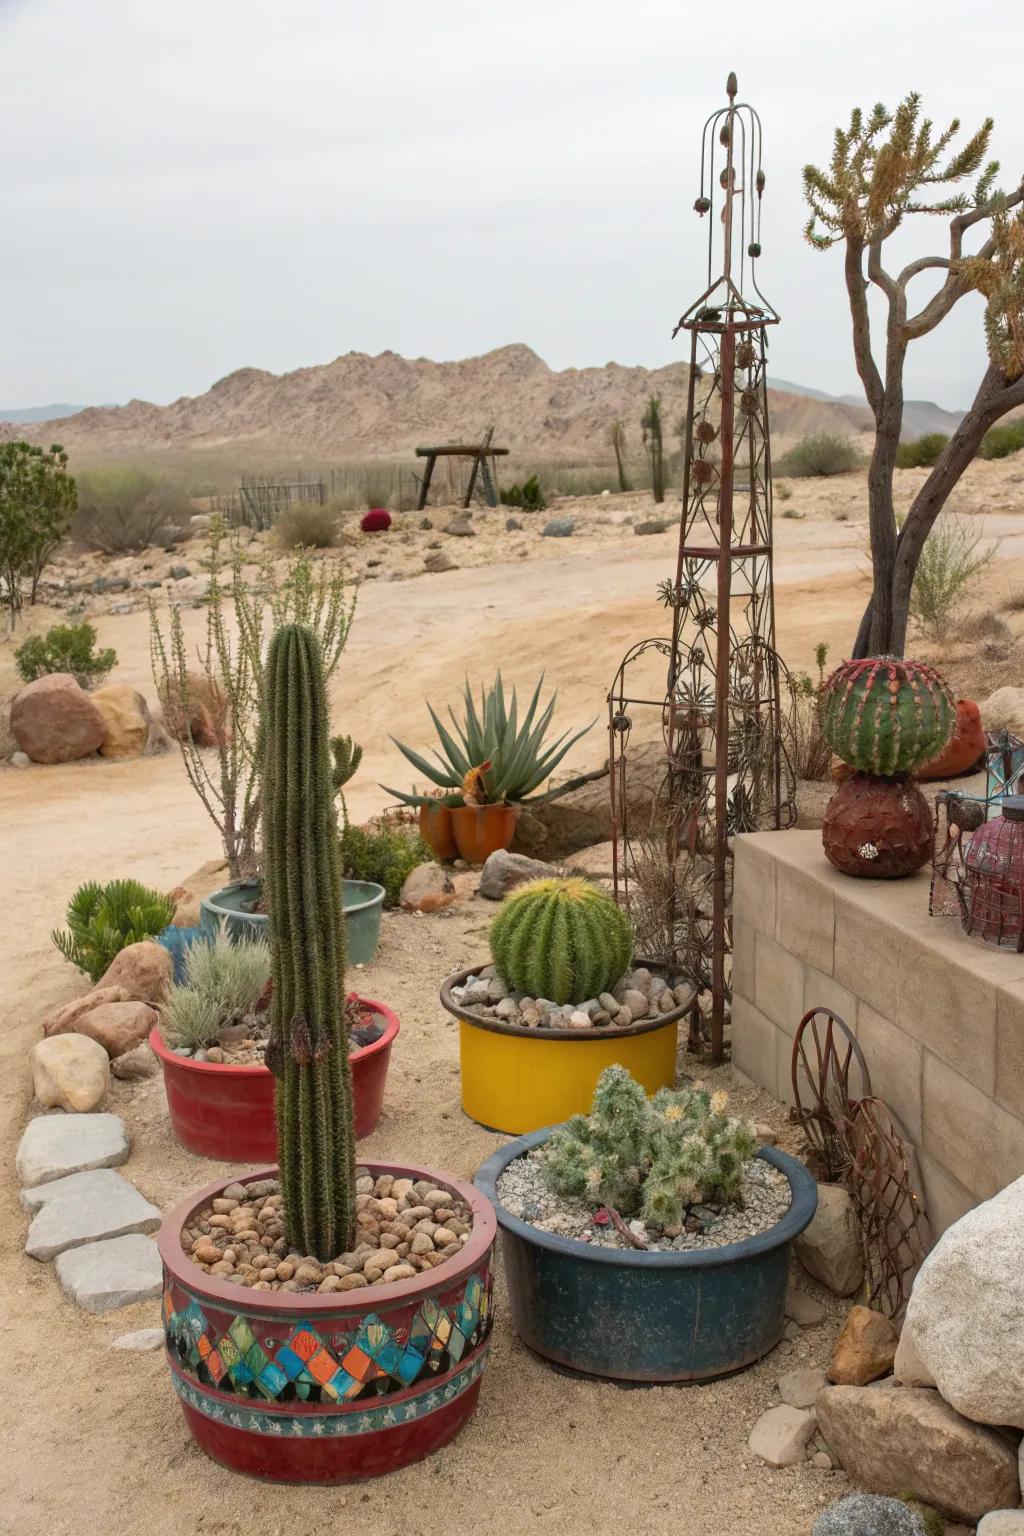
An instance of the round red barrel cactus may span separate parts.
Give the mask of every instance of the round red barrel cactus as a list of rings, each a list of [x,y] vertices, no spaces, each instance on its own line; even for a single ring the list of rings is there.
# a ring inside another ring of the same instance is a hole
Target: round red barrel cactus
[[[937,757],[952,735],[956,721],[956,707],[946,684],[934,669],[923,663],[891,657],[879,657],[843,662],[822,685],[819,708],[822,736],[833,752],[860,772],[888,776],[906,774]]]
[[[889,778],[858,772],[841,785],[827,806],[822,829],[823,848],[829,861],[844,874],[879,879],[903,877],[916,872],[930,859],[933,845],[933,817],[927,802],[918,787],[907,778]]]
[[[360,524],[361,530],[368,533],[386,531],[391,528],[392,520],[391,515],[386,508],[373,508],[364,514]]]

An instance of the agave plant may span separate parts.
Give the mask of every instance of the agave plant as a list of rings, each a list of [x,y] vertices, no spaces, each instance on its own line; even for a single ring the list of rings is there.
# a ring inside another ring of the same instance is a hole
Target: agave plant
[[[521,722],[515,689],[507,706],[500,671],[492,688],[482,689],[479,710],[467,680],[464,690],[465,717],[461,723],[450,707],[448,712],[455,732],[449,731],[429,702],[427,706],[442,747],[434,752],[435,763],[391,737],[406,759],[441,792],[427,795],[382,787],[399,801],[412,806],[442,802],[450,805],[522,802],[550,776],[574,744],[594,725],[593,720],[576,734],[565,733],[551,744],[545,740],[555,709],[557,692],[542,710],[540,706],[543,673]]]

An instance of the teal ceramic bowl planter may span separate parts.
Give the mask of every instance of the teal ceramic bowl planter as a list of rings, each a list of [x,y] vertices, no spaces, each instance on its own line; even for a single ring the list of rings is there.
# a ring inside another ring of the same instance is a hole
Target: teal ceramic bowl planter
[[[594,1246],[544,1232],[512,1215],[501,1203],[496,1186],[507,1165],[547,1141],[555,1126],[510,1141],[490,1158],[477,1173],[475,1183],[496,1209],[514,1326],[526,1345],[555,1366],[592,1376],[639,1383],[694,1382],[726,1375],[751,1365],[774,1348],[783,1335],[791,1243],[812,1219],[817,1201],[815,1180],[801,1163],[771,1147],[763,1147],[758,1154],[787,1176],[792,1196],[790,1208],[773,1229],[715,1250],[652,1252]]]
[[[223,924],[232,939],[266,937],[269,917],[257,909],[262,893],[261,880],[254,878],[229,885],[201,900],[202,924],[212,934]],[[379,939],[385,891],[378,883],[346,879],[343,883],[343,906],[349,965],[368,965],[374,959]]]

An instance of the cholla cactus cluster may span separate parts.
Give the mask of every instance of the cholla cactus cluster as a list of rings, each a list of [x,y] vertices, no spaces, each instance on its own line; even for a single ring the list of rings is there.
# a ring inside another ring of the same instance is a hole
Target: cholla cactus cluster
[[[504,899],[490,930],[490,947],[499,974],[509,989],[560,1004],[585,1001],[611,989],[625,973],[632,954],[634,934],[628,917],[607,892],[583,878],[544,878],[523,886]]]
[[[842,663],[823,684],[820,697],[821,735],[834,752],[857,770],[883,776],[906,774],[934,759],[948,742],[956,720],[955,704],[944,681],[934,669],[922,663],[890,657],[880,657]]]
[[[661,1089],[649,1101],[642,1086],[621,1066],[611,1066],[600,1075],[590,1115],[573,1117],[548,1140],[543,1168],[545,1181],[554,1194],[583,1198],[612,1207],[624,1216],[638,1216],[650,1227],[681,1225],[688,1204],[737,1201],[743,1172],[757,1145],[752,1123],[730,1118],[725,1112],[726,1096],[699,1088]]]

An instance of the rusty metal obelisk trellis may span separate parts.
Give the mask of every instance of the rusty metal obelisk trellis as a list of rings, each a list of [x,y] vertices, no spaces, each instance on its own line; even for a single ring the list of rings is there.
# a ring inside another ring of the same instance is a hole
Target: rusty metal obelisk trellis
[[[663,582],[659,593],[673,615],[670,639],[643,641],[626,654],[609,695],[610,754],[616,896],[631,908],[644,951],[686,971],[709,1000],[712,1059],[721,1060],[730,995],[732,841],[736,833],[793,824],[794,781],[782,738],[782,666],[775,650],[772,568],[772,499],[766,375],[766,329],[780,318],[756,285],[763,174],[760,119],[752,107],[736,103],[736,77],[729,75],[727,105],[710,116],[703,132],[700,194],[694,206],[702,217],[720,211],[721,236],[713,216],[709,230],[707,287],[675,326],[691,337],[680,532],[675,576]],[[643,753],[649,764],[652,742],[632,741],[636,719],[645,705],[660,709],[660,740],[653,750],[664,779],[639,817],[629,782]],[[668,660],[667,689],[657,700],[643,671],[658,657]]]

